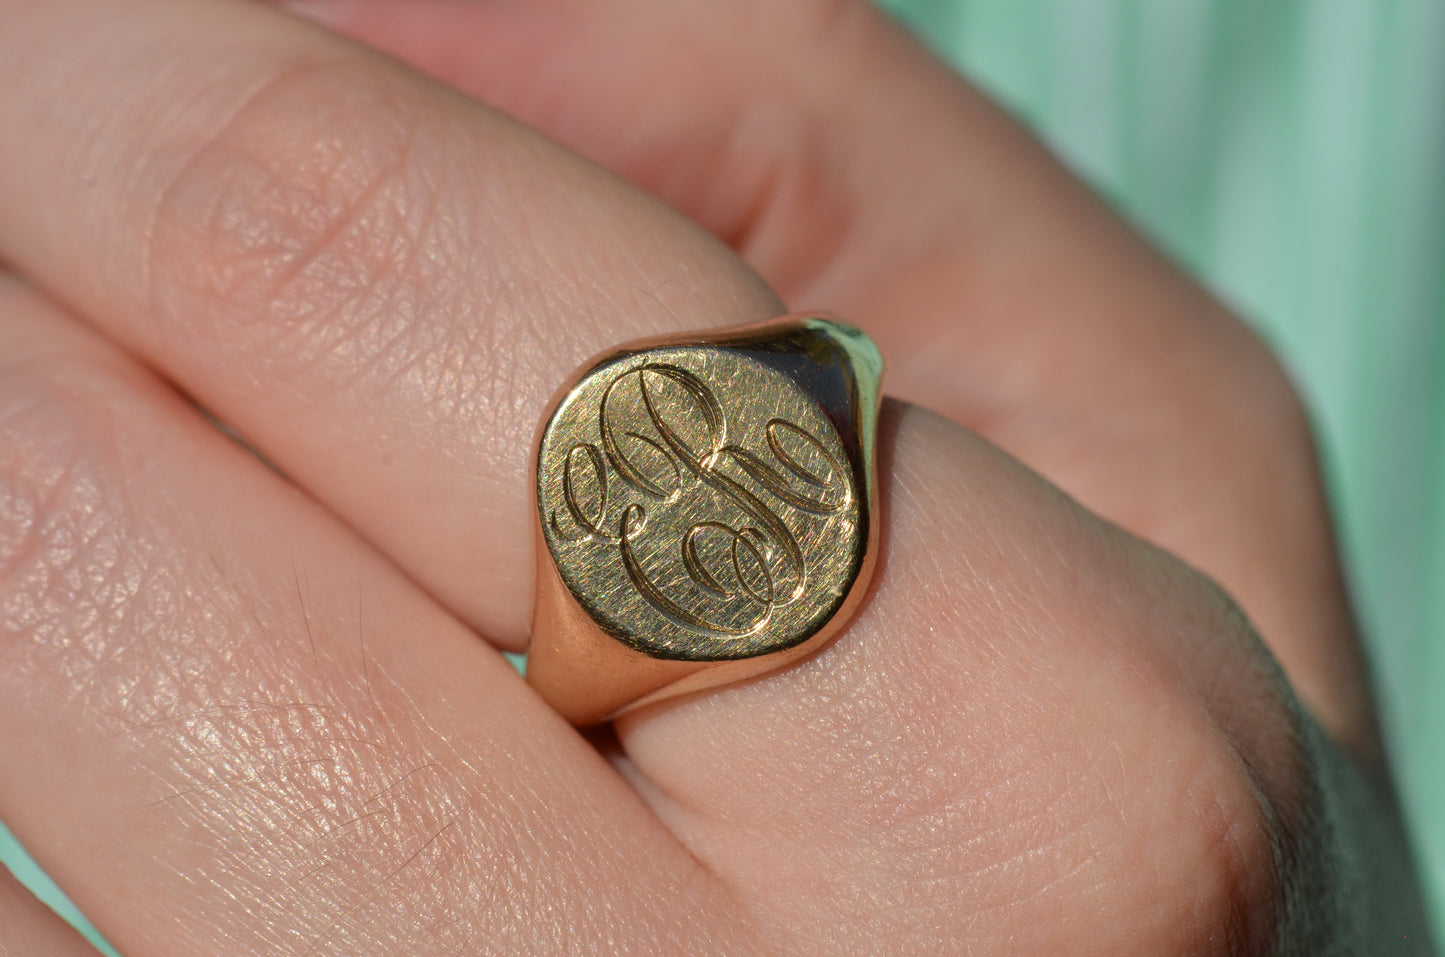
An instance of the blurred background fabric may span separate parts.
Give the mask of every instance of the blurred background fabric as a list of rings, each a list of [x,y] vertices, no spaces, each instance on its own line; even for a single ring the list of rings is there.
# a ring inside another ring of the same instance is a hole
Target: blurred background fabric
[[[1314,413],[1347,567],[1368,645],[1394,762],[1440,931],[1445,929],[1445,1],[1432,0],[888,0],[884,4],[1029,126],[1121,212],[1258,328],[1283,357]]]
[[[1126,216],[1259,328],[1284,357],[1315,413],[1349,573],[1368,640],[1397,771],[1434,904],[1437,928],[1445,929],[1445,1],[1424,0],[882,0],[936,49],[1024,121]],[[78,917],[1,830],[0,858],[72,919]]]

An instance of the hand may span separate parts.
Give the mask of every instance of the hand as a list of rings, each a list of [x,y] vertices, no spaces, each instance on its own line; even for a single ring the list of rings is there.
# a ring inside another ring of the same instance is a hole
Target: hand
[[[0,815],[125,953],[771,952],[1312,953],[1426,944],[1376,738],[1303,415],[1279,370],[1245,329],[1138,243],[1018,131],[867,8],[857,3],[345,4],[324,8],[341,27],[390,47],[619,171],[729,242],[768,282],[693,222],[522,126],[325,33],[257,6],[211,0],[0,3],[0,126],[26,135],[0,157],[0,255],[22,274],[0,297],[0,741]],[[521,648],[529,611],[528,442],[552,388],[588,354],[638,334],[748,322],[784,312],[782,301],[843,312],[875,334],[891,363],[884,435],[886,554],[875,595],[853,627],[818,656],[777,675],[632,715],[590,744],[545,709],[490,647]],[[280,476],[218,434],[165,380],[243,434]],[[0,913],[32,913],[34,903],[0,889]],[[1259,629],[1201,575],[1148,540],[1219,580]]]

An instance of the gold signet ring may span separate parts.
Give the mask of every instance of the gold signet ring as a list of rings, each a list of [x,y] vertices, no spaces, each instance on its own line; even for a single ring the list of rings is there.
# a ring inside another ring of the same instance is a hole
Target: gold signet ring
[[[852,327],[822,316],[794,315],[734,330],[632,342],[589,363],[566,384],[540,431],[535,459],[538,559],[532,640],[527,659],[527,680],[558,712],[576,725],[592,725],[640,705],[758,675],[811,654],[839,632],[863,598],[877,554],[875,442],[882,360],[872,341]]]

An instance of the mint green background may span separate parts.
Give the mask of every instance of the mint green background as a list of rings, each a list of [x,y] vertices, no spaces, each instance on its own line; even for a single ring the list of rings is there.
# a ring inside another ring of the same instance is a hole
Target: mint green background
[[[1445,418],[1445,0],[891,0],[887,4],[927,35],[934,46],[1030,124],[1082,175],[1155,239],[1258,325],[1285,357],[1316,413],[1345,549],[1370,645],[1404,795],[1431,885],[1437,917],[1445,918]],[[59,898],[0,830],[0,856],[52,900]]]

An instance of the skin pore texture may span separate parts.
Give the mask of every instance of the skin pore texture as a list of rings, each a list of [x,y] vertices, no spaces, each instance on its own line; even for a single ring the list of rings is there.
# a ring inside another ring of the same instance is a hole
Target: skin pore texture
[[[126,955],[556,953],[1428,953],[1428,942],[1371,710],[1304,414],[1276,363],[1244,326],[1142,244],[1010,122],[871,8],[856,2],[336,2],[300,10],[419,67],[419,71],[280,10],[236,0],[0,0],[0,128],[27,130],[25,148],[0,152],[0,426],[0,785],[0,817]],[[874,592],[854,623],[828,648],[787,671],[630,715],[583,737],[539,702],[497,651],[525,646],[530,608],[529,442],[553,388],[586,357],[633,336],[759,321],[791,307],[835,309],[871,332],[888,356],[881,465],[887,541]],[[7,883],[1,886],[0,952],[73,948],[75,938]],[[197,405],[241,434],[265,462],[212,427]]]

